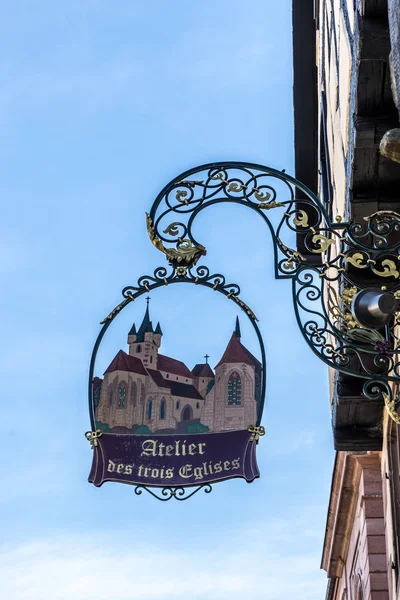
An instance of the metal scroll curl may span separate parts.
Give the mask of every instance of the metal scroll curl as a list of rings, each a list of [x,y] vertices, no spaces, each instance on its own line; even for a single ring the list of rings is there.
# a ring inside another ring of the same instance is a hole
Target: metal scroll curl
[[[273,259],[275,278],[292,279],[293,303],[299,328],[312,351],[331,368],[366,380],[365,396],[370,398],[368,391],[373,388],[383,398],[383,392],[391,399],[390,385],[384,392],[385,382],[398,382],[400,377],[398,328],[400,317],[396,314],[391,326],[382,331],[369,330],[360,326],[353,318],[350,309],[351,301],[357,291],[365,286],[365,280],[382,281],[382,287],[400,297],[400,215],[393,211],[378,211],[359,222],[346,222],[339,216],[333,221],[316,195],[299,181],[285,173],[262,165],[240,162],[215,162],[196,167],[177,176],[161,190],[146,217],[148,234],[154,246],[165,254],[170,264],[183,272],[197,263],[200,257],[206,255],[206,247],[195,238],[194,221],[203,210],[216,204],[233,203],[248,207],[259,214],[269,229],[273,242]],[[381,385],[374,388],[373,382],[377,382]]]

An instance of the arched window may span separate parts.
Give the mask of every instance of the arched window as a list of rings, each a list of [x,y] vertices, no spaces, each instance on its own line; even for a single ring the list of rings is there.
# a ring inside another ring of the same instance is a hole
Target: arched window
[[[180,407],[180,403],[179,399],[176,403],[176,409],[178,410]]]
[[[196,404],[196,409],[199,409],[200,408],[200,404],[198,401]]]
[[[151,399],[150,399],[147,406],[147,418],[149,421],[152,417],[152,411],[153,403]]]
[[[137,386],[135,382],[132,382],[131,391],[131,402],[134,408],[135,406],[136,408],[137,400]]]
[[[141,351],[141,345],[139,345],[141,344],[137,345],[136,349],[136,353],[140,353]]]
[[[111,384],[108,389],[108,402],[109,406],[112,406],[113,400],[113,389]]]
[[[141,383],[141,388],[140,401],[143,406],[145,402],[145,385],[142,381]]]
[[[118,397],[119,405],[118,403],[119,408],[124,408],[125,406],[126,397],[127,393],[127,386],[125,382],[124,381],[120,383],[118,390]]]
[[[235,371],[230,374],[228,381],[228,405],[241,405],[241,378],[239,374]]]
[[[163,398],[161,402],[160,409],[160,419],[165,419],[166,406],[166,402],[164,398]]]
[[[101,385],[98,385],[95,389],[94,387],[93,394],[94,406],[96,409],[99,405],[100,401],[101,389]]]

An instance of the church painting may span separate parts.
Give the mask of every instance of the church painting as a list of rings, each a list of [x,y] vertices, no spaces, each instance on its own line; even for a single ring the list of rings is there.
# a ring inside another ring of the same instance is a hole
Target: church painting
[[[103,378],[95,377],[93,381],[93,392],[96,426],[102,433],[135,434],[194,434],[224,432],[243,430],[256,423],[260,400],[261,363],[243,344],[238,317],[231,336],[220,359],[213,369],[206,354],[205,361],[198,363],[191,369],[183,362],[160,353],[163,334],[160,323],[153,327],[148,302],[145,314],[139,329],[133,324],[127,335],[127,349],[119,351],[104,372]]]

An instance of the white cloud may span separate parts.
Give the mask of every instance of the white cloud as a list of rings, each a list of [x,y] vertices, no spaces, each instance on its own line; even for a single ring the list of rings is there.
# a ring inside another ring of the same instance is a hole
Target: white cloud
[[[0,552],[0,595],[8,600],[93,600],[110,600],[183,599],[189,595],[194,600],[206,598],[235,600],[258,595],[269,600],[280,600],[287,598],[306,600],[322,597],[325,582],[318,570],[319,555],[284,553],[272,547],[260,553],[254,540],[244,539],[242,543],[224,539],[219,547],[210,538],[210,548],[192,548],[191,552],[171,549],[173,540],[159,540],[154,546],[139,541],[146,535],[138,531],[138,536],[116,546],[109,536],[89,535],[83,538],[54,538],[26,544]]]

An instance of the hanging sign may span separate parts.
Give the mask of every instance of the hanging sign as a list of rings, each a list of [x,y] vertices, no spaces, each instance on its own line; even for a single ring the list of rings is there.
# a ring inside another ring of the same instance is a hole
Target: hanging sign
[[[89,481],[96,486],[112,481],[133,485],[138,495],[144,490],[164,501],[174,497],[182,501],[202,489],[210,492],[212,483],[239,477],[250,483],[260,476],[256,460],[256,449],[259,439],[265,432],[261,422],[265,393],[265,350],[255,314],[241,298],[239,285],[226,282],[223,274],[212,274],[206,266],[196,266],[198,259],[206,254],[205,247],[184,236],[188,229],[183,223],[169,223],[163,233],[178,239],[172,249],[164,245],[165,238],[154,225],[153,220],[159,201],[156,202],[146,220],[151,243],[166,256],[171,268],[158,267],[152,275],[139,277],[137,284],[123,289],[123,300],[104,320],[92,354],[89,376],[89,405],[91,428],[86,435],[94,452]],[[160,322],[154,325],[150,315],[149,296],[140,325],[133,323],[127,334],[127,345],[112,358],[104,373],[97,373],[95,363],[98,349],[110,324],[127,305],[156,289],[176,283],[190,283],[222,294],[242,311],[250,321],[256,334],[260,348],[259,359],[250,352],[242,336],[238,316],[217,360],[211,365],[208,354],[192,368],[173,356],[166,356],[162,351],[163,337],[170,335],[168,331],[163,332]],[[168,200],[169,210],[180,212],[181,202],[190,205],[178,181],[173,187],[176,198],[175,205]],[[196,182],[185,182],[190,191]],[[183,236],[178,234],[183,227]]]
[[[163,268],[156,270],[154,277],[139,278],[138,285],[124,289],[125,300],[105,319],[93,352],[89,378],[89,401],[92,430],[85,434],[94,452],[89,481],[98,487],[108,480],[135,485],[137,491],[144,489],[155,495],[151,488],[162,488],[162,499],[176,497],[189,487],[196,487],[189,495],[212,483],[234,478],[242,478],[250,483],[259,476],[256,458],[256,445],[264,430],[259,424],[265,390],[265,354],[254,313],[241,301],[241,306],[253,324],[260,343],[262,361],[258,360],[243,343],[239,317],[220,359],[213,369],[208,361],[209,355],[190,370],[184,362],[161,353],[163,332],[159,323],[154,327],[150,317],[149,298],[143,319],[138,329],[134,323],[127,333],[127,349],[118,351],[101,377],[95,374],[95,359],[101,341],[111,322],[125,306],[144,293],[158,287],[158,280],[162,276],[163,285],[181,282],[195,283],[214,289],[216,279],[220,279],[219,289],[227,298],[237,286],[223,283],[220,275],[210,275],[206,267],[198,267],[192,274],[187,271],[178,273],[175,267],[168,275]]]

